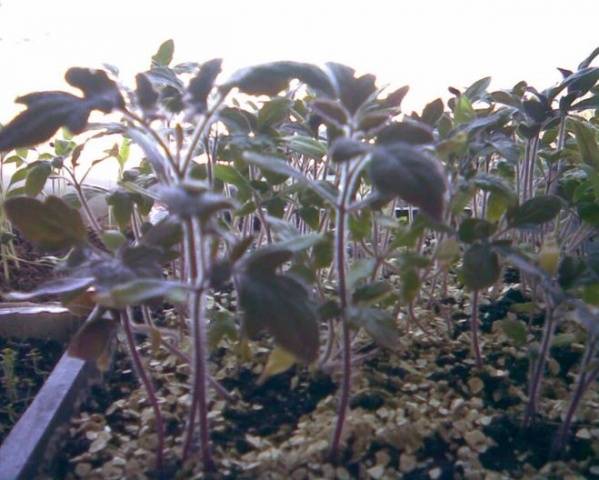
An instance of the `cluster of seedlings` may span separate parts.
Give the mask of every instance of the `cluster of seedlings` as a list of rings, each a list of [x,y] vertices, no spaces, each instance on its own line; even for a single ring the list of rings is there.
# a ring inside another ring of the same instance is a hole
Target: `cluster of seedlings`
[[[385,440],[408,452],[384,460],[404,472],[414,471],[424,449],[433,452],[441,440],[414,417],[423,390],[442,394],[455,381],[480,399],[452,401],[446,415],[463,415],[503,443],[517,428],[530,437],[544,422],[544,386],[555,362],[555,348],[576,344],[583,349],[576,358],[575,377],[549,442],[545,461],[567,452],[576,415],[599,376],[599,249],[594,241],[599,223],[598,67],[591,66],[599,48],[573,70],[560,69],[564,79],[542,92],[522,81],[509,90],[489,91],[490,77],[461,90],[450,87],[451,99],[431,101],[420,113],[403,114],[400,107],[408,86],[392,91],[377,86],[375,77],[333,62],[321,67],[297,62],[273,62],[243,69],[223,80],[220,60],[172,65],[174,45],[168,40],[155,54],[150,69],[137,75],[135,90],[122,84],[117,72],[72,67],[64,77],[80,94],[55,91],[33,93],[16,99],[27,108],[0,130],[1,167],[13,170],[8,186],[3,185],[0,245],[5,277],[18,257],[15,253],[15,230],[56,262],[56,278],[30,291],[5,295],[17,301],[54,297],[86,320],[69,345],[69,352],[108,370],[117,338],[128,346],[131,367],[141,383],[153,432],[154,466],[144,465],[144,471],[169,472],[173,465],[211,472],[235,468],[226,452],[257,447],[260,427],[235,400],[258,406],[321,446],[325,442],[331,475],[364,475],[362,470],[342,472],[358,449],[378,462],[377,441],[362,449],[355,425],[350,442],[346,431],[349,418],[369,429],[357,411],[382,411],[401,427],[384,430]],[[115,160],[119,162],[118,187],[110,189],[90,183],[91,169]],[[298,421],[301,416],[327,407],[334,397],[336,414],[327,425]],[[507,412],[500,419],[470,414],[493,400]],[[466,446],[485,454],[487,435],[465,432]],[[507,377],[526,386],[520,401],[509,403]],[[505,271],[517,279],[516,301],[503,291]],[[90,203],[100,201],[109,205],[109,219],[99,219]],[[461,350],[437,352],[440,338]],[[31,149],[53,139],[51,154]],[[439,479],[445,470],[433,466],[423,473]],[[114,146],[98,157],[98,146],[114,140]],[[384,478],[376,463],[367,473],[373,478]],[[57,181],[69,187],[66,192],[48,191]],[[173,407],[184,425],[172,427]],[[508,344],[487,342],[491,335],[501,336]],[[498,353],[507,348],[514,354],[508,360]],[[402,360],[390,367],[387,354]]]

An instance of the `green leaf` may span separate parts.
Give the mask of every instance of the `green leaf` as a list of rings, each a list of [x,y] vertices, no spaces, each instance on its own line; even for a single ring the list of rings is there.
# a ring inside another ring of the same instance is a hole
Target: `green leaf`
[[[239,201],[244,202],[251,198],[252,194],[252,188],[247,178],[246,178],[232,165],[218,164],[214,166],[214,176],[218,179],[226,183],[230,183],[236,187],[238,191],[237,197]]]
[[[251,338],[264,329],[273,336],[277,344],[292,354],[299,360],[305,363],[310,363],[317,359],[319,351],[318,315],[315,305],[304,285],[295,279],[287,275],[276,275],[265,272],[248,272],[240,277],[239,286],[239,301],[244,313],[244,330]]]
[[[320,216],[319,209],[312,207],[303,206],[298,211],[299,215],[309,227],[315,230],[318,230],[320,223]]]
[[[522,346],[526,344],[526,338],[527,332],[526,325],[521,321],[514,319],[507,318],[500,321],[500,325],[504,334],[512,340],[518,346]]]
[[[283,97],[278,97],[264,103],[264,104],[258,113],[257,122],[258,130],[263,131],[266,129],[273,127],[283,122],[288,117],[292,102],[290,99]]]
[[[461,241],[468,243],[473,243],[477,240],[485,239],[491,236],[497,230],[497,225],[482,219],[476,218],[468,218],[463,220],[459,228],[458,234]]]
[[[112,207],[111,211],[121,231],[125,231],[129,225],[134,206],[134,202],[130,193],[125,191],[118,190],[107,196],[107,204]]]
[[[4,296],[7,300],[21,301],[29,300],[43,296],[52,296],[66,294],[81,290],[89,286],[93,283],[94,279],[93,277],[64,277],[47,282],[28,292],[12,292]]]
[[[225,311],[218,311],[213,314],[209,325],[207,337],[208,337],[208,345],[211,351],[216,349],[221,340],[226,337],[235,342],[238,338],[238,330],[235,317],[231,312]]]
[[[597,144],[595,129],[591,124],[571,118],[567,121],[574,131],[579,149],[583,162],[599,170],[599,147]]]
[[[42,161],[30,168],[25,183],[25,191],[28,196],[34,197],[41,193],[45,185],[48,178],[52,172],[52,168],[50,163],[46,161]]]
[[[556,217],[561,208],[561,201],[558,197],[550,195],[538,196],[528,200],[521,205],[508,210],[508,220],[511,227],[523,229],[533,228],[549,221]]]
[[[578,206],[578,214],[583,221],[595,227],[599,227],[599,204],[595,203],[585,203]]]
[[[330,203],[335,204],[336,202],[335,197],[327,190],[319,184],[310,180],[300,172],[289,165],[285,159],[273,156],[260,154],[253,152],[245,152],[243,156],[246,161],[257,166],[262,169],[276,173],[283,176],[290,177],[307,186]]]
[[[117,251],[121,246],[127,243],[127,239],[120,231],[114,230],[107,230],[102,232],[101,237],[102,241],[107,248],[113,252]]]
[[[307,249],[312,247],[318,243],[322,240],[322,235],[317,233],[310,233],[305,235],[300,235],[272,244],[272,247],[290,251],[293,253],[296,253]]]
[[[486,192],[497,195],[503,198],[508,205],[511,206],[517,203],[517,195],[513,189],[503,178],[493,175],[485,173],[479,173],[472,179],[472,183],[478,188]]]
[[[365,143],[352,139],[341,137],[343,138],[336,139],[331,147],[329,155],[331,160],[336,163],[341,163],[352,159],[363,154],[367,153],[370,149],[369,145]]]
[[[357,288],[352,295],[352,299],[355,304],[372,304],[377,302],[386,296],[392,289],[390,283],[383,281],[378,281],[363,285]]]
[[[369,167],[369,175],[376,189],[383,194],[396,195],[406,201],[415,205],[436,221],[441,221],[444,213],[446,184],[445,175],[439,161],[421,150],[404,144],[397,145],[374,149]]]
[[[584,302],[595,306],[599,306],[599,283],[594,283],[586,286],[584,288],[582,297]]]
[[[374,270],[376,263],[375,259],[371,258],[363,258],[357,260],[351,265],[347,280],[348,287],[351,289],[355,287],[360,281],[370,276]]]
[[[472,101],[480,100],[485,94],[487,89],[491,82],[491,77],[484,77],[477,81],[467,88],[464,94],[467,97]]]
[[[152,66],[167,67],[172,61],[174,53],[174,42],[171,38],[160,45],[159,49],[152,58]]]
[[[371,211],[365,209],[357,213],[350,215],[348,224],[352,237],[355,241],[360,241],[368,237],[371,231],[372,225],[372,215]]]
[[[326,268],[330,266],[333,260],[334,253],[333,248],[333,238],[330,233],[322,237],[320,241],[314,245],[313,249],[314,263],[315,268]]]
[[[464,95],[460,95],[457,99],[455,104],[454,113],[454,119],[457,124],[462,124],[467,123],[476,118],[476,114],[468,97]]]
[[[416,297],[419,291],[421,286],[421,282],[420,277],[416,269],[410,267],[402,270],[401,275],[401,286],[400,291],[401,297],[404,301],[408,303],[413,301]]]
[[[44,250],[60,250],[85,243],[87,238],[87,230],[78,211],[70,207],[60,199],[50,195],[42,202],[36,199],[25,197],[16,197],[5,200],[4,208],[9,219],[23,234],[27,240]]]
[[[487,201],[487,207],[485,215],[487,220],[493,223],[498,222],[507,210],[509,206],[504,197],[493,192],[489,194]]]
[[[464,254],[462,271],[464,283],[467,287],[473,290],[478,290],[490,287],[496,282],[500,274],[499,260],[497,254],[486,244],[473,244]]]
[[[399,332],[394,318],[390,311],[372,308],[354,308],[350,309],[349,314],[350,322],[357,327],[362,327],[374,340],[379,346],[392,350],[397,349],[399,344]]]
[[[294,135],[292,136],[282,137],[289,149],[297,153],[307,156],[311,158],[320,159],[327,153],[326,145],[316,139],[301,135]]]
[[[112,308],[122,309],[128,306],[133,306],[145,303],[151,300],[162,298],[171,303],[178,304],[184,304],[187,298],[188,291],[186,286],[179,282],[159,279],[138,279],[117,286],[106,292],[96,293],[96,299],[99,304]]]

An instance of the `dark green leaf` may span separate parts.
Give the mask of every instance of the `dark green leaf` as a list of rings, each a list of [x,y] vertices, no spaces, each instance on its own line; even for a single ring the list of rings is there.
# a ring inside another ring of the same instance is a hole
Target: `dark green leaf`
[[[187,95],[185,99],[192,108],[195,113],[204,113],[207,108],[207,102],[208,96],[213,87],[215,80],[221,70],[222,60],[217,58],[206,62],[202,64],[196,76],[191,80],[187,90]]]
[[[13,224],[22,232],[26,239],[45,250],[58,250],[85,243],[87,236],[87,230],[77,210],[71,208],[60,199],[50,195],[42,202],[36,199],[25,197],[16,197],[5,200],[4,207],[7,215]]]
[[[406,201],[415,205],[436,221],[441,221],[444,213],[446,184],[444,173],[438,160],[422,151],[405,144],[399,144],[382,148],[377,148],[373,153],[369,168],[370,177],[377,190],[383,194],[394,194]]]
[[[36,165],[29,169],[25,184],[25,191],[28,196],[34,197],[41,193],[49,176],[52,172],[52,168],[50,163],[46,161],[43,161],[36,164]]]
[[[352,296],[353,302],[356,304],[369,304],[376,303],[388,294],[392,289],[390,284],[384,281],[377,281],[372,283],[366,284],[359,287],[355,290]]]
[[[133,306],[145,303],[151,300],[159,299],[164,299],[170,303],[179,304],[185,303],[188,291],[186,287],[179,282],[163,280],[164,279],[137,279],[126,283],[118,285],[107,291],[96,295],[97,302],[110,308],[123,309],[128,306]]]
[[[537,196],[525,202],[521,205],[508,210],[508,219],[511,227],[523,229],[536,227],[553,219],[559,212],[561,208],[561,202],[559,198],[551,195],[545,196]]]
[[[263,330],[268,331],[274,338],[276,343],[305,363],[310,363],[318,358],[319,346],[318,315],[315,306],[304,285],[288,275],[276,275],[265,273],[248,272],[239,279],[239,301],[244,313],[244,329],[251,337]]]
[[[493,285],[499,277],[500,273],[500,268],[497,254],[486,244],[474,244],[465,252],[463,260],[463,279],[466,286],[473,290],[478,290],[487,288]]]
[[[497,230],[497,225],[482,219],[474,218],[468,218],[463,220],[459,228],[459,237],[461,241],[468,243],[472,243],[478,240],[485,239],[492,235]]]
[[[246,68],[235,72],[227,83],[221,86],[224,92],[236,87],[242,92],[252,95],[267,95],[272,96],[276,95],[288,87],[290,80],[295,78],[306,84],[315,90],[328,96],[334,96],[334,90],[327,75],[317,67],[309,64],[289,61],[279,61]]]

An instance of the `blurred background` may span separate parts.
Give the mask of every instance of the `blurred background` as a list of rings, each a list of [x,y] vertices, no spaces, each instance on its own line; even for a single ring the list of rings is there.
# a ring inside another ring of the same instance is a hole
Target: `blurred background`
[[[402,1],[382,0],[355,1],[317,0],[288,1],[260,0],[249,1],[123,0],[82,1],[72,0],[0,0],[0,55],[2,67],[0,98],[0,122],[7,122],[20,107],[13,104],[15,96],[35,90],[64,89],[63,72],[70,66],[100,67],[104,62],[117,66],[125,83],[133,84],[134,74],[149,67],[150,58],[162,41],[171,38],[175,41],[175,62],[202,61],[215,57],[225,58],[225,74],[237,68],[260,62],[285,59],[322,63],[330,60],[345,63],[362,72],[376,73],[381,83],[397,87],[409,83],[411,90],[404,103],[406,110],[419,109],[434,98],[447,95],[447,86],[463,87],[484,76],[493,76],[492,88],[509,88],[522,79],[541,89],[559,80],[560,76],[555,67],[573,68],[598,45],[597,23],[599,4],[596,0],[501,0]]]

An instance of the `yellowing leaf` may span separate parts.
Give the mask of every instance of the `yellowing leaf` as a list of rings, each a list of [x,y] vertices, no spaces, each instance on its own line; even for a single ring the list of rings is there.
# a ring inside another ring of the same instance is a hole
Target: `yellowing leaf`
[[[289,352],[279,347],[275,347],[271,352],[263,371],[257,382],[260,386],[269,378],[273,376],[284,372],[293,366],[296,362],[295,356]]]
[[[557,243],[554,238],[549,237],[545,240],[541,249],[539,253],[538,258],[539,266],[544,270],[550,275],[552,276],[556,274],[559,265],[560,255],[560,249]]]

